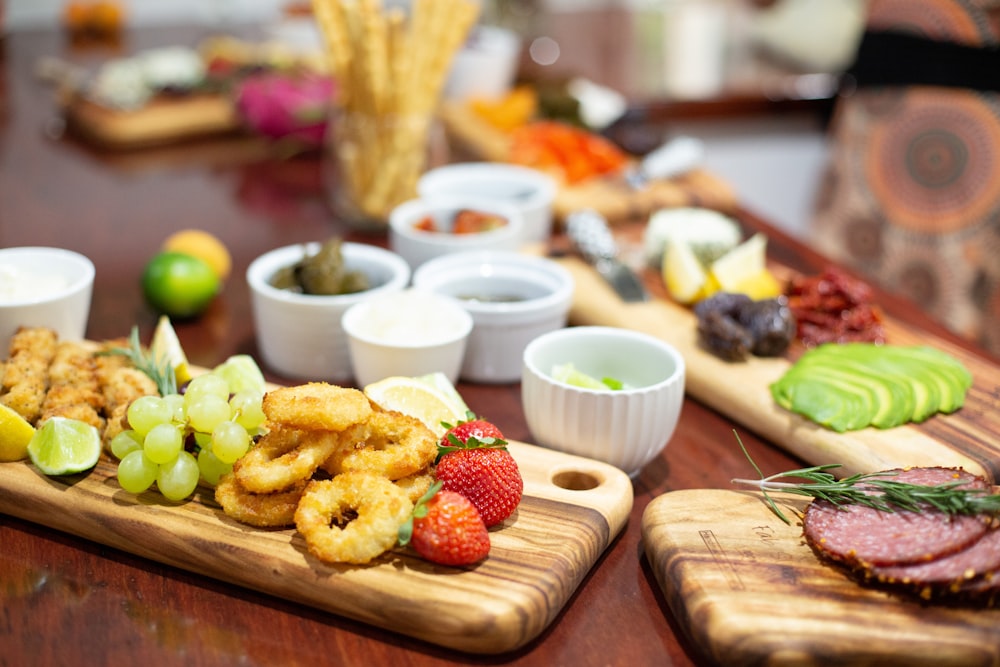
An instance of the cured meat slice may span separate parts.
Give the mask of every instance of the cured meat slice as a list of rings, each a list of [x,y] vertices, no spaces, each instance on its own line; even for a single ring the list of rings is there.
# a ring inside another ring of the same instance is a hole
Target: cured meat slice
[[[825,500],[814,500],[807,508],[803,521],[804,535],[808,544],[822,556],[855,568],[867,569],[874,566],[905,565],[930,561],[966,548],[983,536],[989,528],[987,518],[967,515],[951,516],[934,509],[918,512],[904,511],[886,512],[861,505],[837,506]],[[960,481],[962,488],[988,488],[985,480],[963,470],[944,468],[913,468],[890,471],[896,474],[890,478],[896,481],[928,486]]]
[[[967,548],[925,563],[897,566],[871,567],[870,576],[880,583],[896,585],[911,589],[925,599],[962,593],[972,594],[980,589],[984,590],[1000,578],[1000,530],[992,529]]]

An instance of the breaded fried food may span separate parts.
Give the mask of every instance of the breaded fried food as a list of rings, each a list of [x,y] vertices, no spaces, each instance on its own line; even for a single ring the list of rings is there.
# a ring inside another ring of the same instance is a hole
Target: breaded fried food
[[[96,372],[97,379],[104,402],[104,411],[107,422],[102,436],[106,448],[112,439],[125,428],[125,417],[129,404],[138,397],[146,395],[159,395],[158,389],[154,381],[147,375],[134,367],[126,357],[114,354],[107,355],[101,354],[95,356]],[[127,344],[120,341],[106,341],[104,349],[120,348]]]
[[[19,413],[24,419],[33,424],[38,420],[49,384],[49,366],[56,352],[57,338],[56,332],[50,329],[37,327],[20,327],[11,338],[8,357],[0,387],[0,402]]]
[[[438,451],[438,438],[420,419],[395,411],[375,411],[368,419],[347,429],[342,436],[344,446],[336,450],[323,464],[323,469],[332,475],[350,472],[363,472],[384,476],[391,480],[398,480],[414,475],[427,468],[436,458]]]
[[[39,426],[52,417],[59,416],[79,420],[92,425],[102,432],[105,426],[105,420],[101,413],[104,405],[104,400],[97,377],[96,363],[92,350],[77,342],[69,341],[62,341],[57,344],[55,355],[49,368],[49,377],[50,385],[43,402],[41,415],[38,422]]]
[[[263,398],[262,409],[270,422],[299,429],[341,431],[353,425],[367,420],[373,411],[370,401],[364,393],[357,389],[347,388],[320,382],[312,382],[303,385],[284,387],[268,392]]]

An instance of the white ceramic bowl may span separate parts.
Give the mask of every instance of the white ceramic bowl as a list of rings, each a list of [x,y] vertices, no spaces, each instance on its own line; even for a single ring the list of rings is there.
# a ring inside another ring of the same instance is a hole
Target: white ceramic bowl
[[[530,341],[541,334],[565,327],[574,289],[574,281],[571,274],[555,261],[542,257],[499,251],[479,251],[454,254],[429,261],[414,272],[413,281],[415,287],[427,289],[458,299],[464,309],[472,315],[474,324],[460,374],[461,379],[473,382],[494,383],[511,383],[520,379],[524,349]]]
[[[62,340],[82,340],[85,336],[88,322],[95,272],[94,264],[85,256],[65,249],[46,247],[14,247],[0,249],[0,358],[5,357],[10,338],[20,326],[45,327],[53,329]]]
[[[582,326],[565,328],[536,338],[525,349],[522,382],[522,401],[527,423],[537,444],[609,463],[634,476],[666,447],[674,432],[682,408],[685,385],[685,362],[677,350],[665,342],[646,334],[618,328]],[[613,377],[627,385],[622,390],[586,389],[556,381],[551,374],[555,365],[571,363],[579,370],[597,378]]]
[[[511,164],[477,162],[473,163],[458,163],[431,169],[418,180],[417,190],[420,197],[428,198],[438,196],[459,194],[494,200],[509,204],[520,210],[524,218],[523,242],[527,243],[547,241],[551,235],[553,223],[553,204],[557,189],[556,182],[545,173],[528,167]]]
[[[505,203],[473,196],[459,195],[442,195],[433,197],[413,199],[401,204],[392,210],[389,221],[389,248],[404,258],[414,270],[427,261],[439,256],[474,250],[516,250],[522,245],[523,215],[515,208]],[[415,229],[414,225],[429,215],[433,217],[440,228],[449,229],[454,215],[463,208],[503,216],[508,222],[502,227],[481,233],[467,234],[455,234],[448,232],[432,232]]]
[[[264,254],[251,262],[246,274],[251,293],[251,302],[257,341],[264,363],[277,373],[287,378],[338,381],[349,380],[352,374],[347,340],[341,325],[342,315],[350,306],[383,294],[400,291],[409,284],[411,273],[408,265],[401,257],[381,248],[364,244],[342,243],[341,250],[345,264],[350,268],[364,272],[373,286],[370,290],[352,294],[323,296],[302,294],[276,288],[269,282],[278,270],[296,263],[308,254],[315,254],[320,246],[319,242],[281,247]]]
[[[343,314],[342,325],[347,334],[355,381],[360,388],[389,376],[420,376],[438,372],[443,373],[453,384],[457,379],[473,324],[471,316],[452,299],[429,291],[412,288],[355,304]]]

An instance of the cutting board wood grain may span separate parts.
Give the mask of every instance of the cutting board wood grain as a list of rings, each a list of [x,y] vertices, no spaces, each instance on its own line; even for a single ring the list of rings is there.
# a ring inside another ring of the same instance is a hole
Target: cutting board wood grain
[[[774,667],[797,665],[906,665],[910,667],[1000,666],[1000,611],[930,605],[858,585],[818,559],[804,541],[799,517],[809,498],[784,494],[773,495],[794,525],[786,525],[766,507],[758,493],[728,490],[679,490],[656,497],[644,510],[642,521],[644,551],[671,610],[695,646],[715,664],[724,666],[767,665]]]
[[[59,530],[179,568],[357,620],[446,647],[477,654],[497,654],[519,648],[538,636],[557,616],[591,568],[626,523],[634,500],[631,482],[624,472],[605,464],[514,441],[509,445],[524,478],[524,498],[514,516],[490,532],[491,553],[482,564],[466,568],[439,567],[423,560],[407,548],[392,550],[367,566],[330,566],[308,554],[302,537],[294,530],[260,530],[227,518],[215,502],[210,489],[200,488],[189,502],[171,503],[152,491],[136,496],[119,489],[114,463],[103,459],[91,473],[60,478],[45,477],[27,462],[0,463],[0,512]]]
[[[964,407],[953,415],[938,415],[923,423],[883,430],[871,428],[839,434],[782,409],[772,399],[768,387],[790,367],[792,354],[787,358],[752,358],[745,362],[726,362],[699,345],[694,312],[663,297],[640,303],[624,303],[598,274],[577,257],[567,256],[558,260],[574,275],[576,290],[570,313],[571,323],[623,327],[653,335],[674,345],[682,354],[687,365],[686,390],[689,395],[732,419],[734,428],[747,428],[813,465],[836,463],[844,465],[835,472],[846,474],[917,465],[960,466],[994,480],[1000,479],[1000,366],[938,338],[912,331],[891,318],[885,321],[890,342],[899,345],[928,344],[954,355],[967,366],[975,378]]]

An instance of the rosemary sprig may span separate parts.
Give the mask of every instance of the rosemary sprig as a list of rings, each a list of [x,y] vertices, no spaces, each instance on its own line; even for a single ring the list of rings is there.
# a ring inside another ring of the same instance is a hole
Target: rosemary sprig
[[[857,504],[887,512],[903,510],[917,512],[932,508],[950,515],[972,515],[979,514],[1000,515],[1000,495],[991,494],[982,489],[960,489],[961,481],[949,482],[937,485],[919,485],[890,479],[896,474],[891,472],[858,473],[839,480],[827,470],[841,467],[840,464],[825,464],[764,476],[737,434],[737,440],[745,456],[760,476],[761,480],[733,479],[731,483],[759,488],[770,509],[786,524],[792,524],[767,492],[778,491],[826,500],[837,506]],[[805,482],[776,481],[782,479],[799,479]]]
[[[162,397],[177,393],[176,376],[170,363],[166,360],[160,359],[154,359],[150,353],[145,352],[140,342],[138,326],[134,326],[131,331],[129,339],[129,348],[115,347],[101,352],[98,354],[126,356],[136,368],[151,378],[156,385]]]

